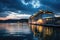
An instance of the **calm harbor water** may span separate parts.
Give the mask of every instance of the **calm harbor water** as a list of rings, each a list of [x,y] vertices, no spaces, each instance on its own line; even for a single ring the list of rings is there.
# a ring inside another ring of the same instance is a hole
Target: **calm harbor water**
[[[60,27],[50,27],[37,25],[29,25],[33,28],[31,28],[32,32],[33,30],[34,36],[38,38],[38,40],[60,40]]]
[[[33,40],[33,36],[30,29],[29,25],[26,23],[0,23],[0,39],[5,40],[5,39],[7,40],[11,39],[9,40]]]
[[[30,25],[27,23],[0,23],[0,40],[6,40],[4,39],[9,40],[60,40],[59,36],[60,38],[60,28],[56,28],[55,26],[55,28],[51,27],[46,27],[35,25]]]

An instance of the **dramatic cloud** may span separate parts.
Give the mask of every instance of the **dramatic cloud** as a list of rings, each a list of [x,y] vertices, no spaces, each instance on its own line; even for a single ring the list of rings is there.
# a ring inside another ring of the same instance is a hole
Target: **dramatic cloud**
[[[4,17],[8,15],[9,14],[3,13],[1,13],[2,12],[6,11],[10,11],[15,12],[19,10],[25,13],[25,14],[29,14],[34,15],[32,14],[38,11],[43,9],[44,10],[48,10],[52,11],[56,13],[60,13],[60,0],[0,0],[0,10],[0,17],[3,17],[4,15]],[[18,12],[17,14],[19,14]],[[22,12],[22,14],[23,14],[23,13]]]
[[[12,13],[10,14],[5,18],[14,19],[27,19],[32,15],[24,14],[19,14],[14,12],[10,12]]]
[[[41,4],[45,5],[49,7],[54,10],[56,10],[53,12],[60,12],[60,0],[40,0]],[[48,8],[48,10],[49,10],[49,9]]]
[[[27,5],[25,6],[30,5],[32,5],[33,8],[39,8],[40,6],[40,1],[38,0],[31,0],[28,2],[24,1],[26,0],[21,0],[22,4]]]
[[[14,12],[10,12],[9,10],[9,15],[5,17],[0,17],[0,20],[4,20],[13,19],[30,19],[28,18],[32,15],[26,14],[19,14]]]

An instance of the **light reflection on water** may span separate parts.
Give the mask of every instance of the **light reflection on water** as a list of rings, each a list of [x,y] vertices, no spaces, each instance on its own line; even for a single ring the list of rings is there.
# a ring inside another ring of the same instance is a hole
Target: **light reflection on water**
[[[35,37],[38,37],[39,40],[54,40],[57,39],[60,40],[60,38],[59,37],[60,37],[60,31],[59,30],[60,28],[57,28],[57,27],[45,27],[45,26],[39,26],[39,25],[30,25]],[[58,37],[59,36],[59,37]]]
[[[5,32],[10,34],[18,34],[16,35],[23,34],[30,34],[30,29],[28,24],[26,23],[21,24],[23,23],[0,23],[0,30],[7,30]],[[4,33],[4,32],[3,32],[3,33]]]
[[[37,40],[39,39],[40,40],[50,40],[54,39],[52,40],[59,39],[60,35],[60,29],[59,31],[60,28],[56,28],[55,26],[55,28],[51,27],[47,27],[35,25],[30,25],[30,26],[26,23],[0,23],[0,36],[9,36],[11,35],[16,36],[21,36],[21,35],[25,36],[22,34],[31,34],[31,30],[34,34],[35,35],[33,36],[39,38]],[[29,35],[28,36],[30,36],[30,37],[28,37],[26,38],[29,38],[30,40],[30,38],[32,36]],[[35,37],[35,40],[37,39]]]

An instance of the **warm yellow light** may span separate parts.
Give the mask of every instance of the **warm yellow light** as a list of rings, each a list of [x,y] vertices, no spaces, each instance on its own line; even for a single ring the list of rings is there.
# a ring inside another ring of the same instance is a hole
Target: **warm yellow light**
[[[47,14],[51,14],[53,13],[49,13]]]
[[[47,35],[51,35],[53,30],[49,28],[46,28],[45,31],[46,36]]]
[[[34,32],[36,26],[35,25],[31,25],[33,26],[31,27],[33,32]]]
[[[39,32],[42,32],[43,30],[43,26],[38,26],[37,28]]]
[[[46,34],[49,34],[49,30],[50,29],[46,28]]]
[[[45,19],[48,21],[50,19]]]
[[[36,28],[36,25],[32,25],[32,32],[34,33],[34,37],[37,33],[35,32]]]
[[[36,22],[39,24],[43,24],[44,23],[42,19],[40,19]]]

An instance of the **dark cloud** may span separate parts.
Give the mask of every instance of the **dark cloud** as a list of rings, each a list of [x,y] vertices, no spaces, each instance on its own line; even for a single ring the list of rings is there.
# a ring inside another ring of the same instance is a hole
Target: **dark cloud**
[[[41,0],[41,4],[45,5],[49,7],[57,12],[60,12],[60,0]]]
[[[19,9],[20,8],[17,1],[15,0],[0,0],[0,10],[3,11],[8,10],[12,10]]]
[[[32,5],[28,4],[30,5],[26,5],[28,6],[22,4],[21,0],[0,0],[0,12],[8,11],[14,11],[14,12],[19,10],[25,13],[31,14],[36,12],[41,9],[46,10],[46,9],[49,10],[56,12],[60,12],[60,0],[39,0],[41,5],[43,5],[38,8],[33,8]],[[5,16],[8,14],[2,13],[3,14],[0,13],[0,16],[4,15]],[[25,0],[26,3],[30,1],[33,1],[31,0]]]

